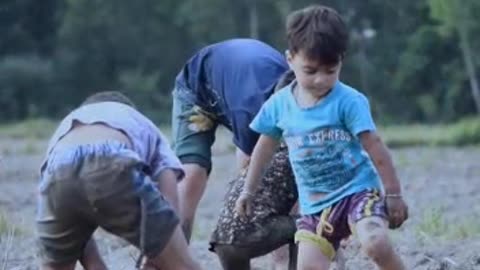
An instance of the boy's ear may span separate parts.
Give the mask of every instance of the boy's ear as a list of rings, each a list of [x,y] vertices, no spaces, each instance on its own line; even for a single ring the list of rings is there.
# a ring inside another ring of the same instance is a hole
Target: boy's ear
[[[290,69],[292,69],[292,66],[293,56],[290,50],[287,49],[285,52],[285,56]]]

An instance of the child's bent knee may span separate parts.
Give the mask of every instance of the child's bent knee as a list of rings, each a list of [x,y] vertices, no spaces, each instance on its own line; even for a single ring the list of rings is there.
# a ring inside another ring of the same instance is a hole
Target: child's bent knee
[[[356,225],[356,229],[362,248],[369,257],[378,264],[383,265],[386,263],[384,262],[391,260],[395,254],[391,241],[388,234],[387,224],[385,220],[379,217],[370,217],[359,221]]]
[[[355,224],[355,233],[359,240],[362,245],[367,244],[365,243],[370,242],[371,238],[378,238],[375,236],[380,236],[384,235],[387,236],[388,232],[387,225],[386,221],[381,218],[377,217],[370,217],[362,219]]]
[[[390,240],[387,234],[383,233],[373,233],[365,238],[365,241],[362,245],[363,249],[370,258],[377,262],[385,259],[389,259],[393,255],[394,251]]]
[[[298,244],[298,258],[297,262],[298,262],[297,269],[302,270],[328,270],[330,266],[331,262],[330,258],[324,255],[324,252],[320,249],[318,245],[312,242],[306,241],[300,241]]]

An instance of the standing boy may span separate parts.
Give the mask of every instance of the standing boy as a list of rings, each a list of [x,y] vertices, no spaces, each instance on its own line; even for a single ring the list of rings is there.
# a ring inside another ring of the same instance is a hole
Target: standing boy
[[[401,188],[388,150],[376,132],[367,98],[361,93],[338,80],[348,41],[348,31],[344,22],[334,9],[316,5],[292,13],[287,20],[287,37],[288,43],[287,60],[296,77],[295,81],[272,96],[264,105],[249,127],[262,134],[253,152],[244,190],[237,202],[236,210],[241,215],[249,214],[253,195],[260,179],[281,138],[286,142],[298,189],[301,217],[297,222],[296,240],[299,244],[298,269],[328,269],[341,240],[353,233],[357,236],[364,250],[382,270],[400,270],[405,268],[400,258],[395,252],[388,236],[388,227],[397,228],[407,219],[408,211],[401,194]]]

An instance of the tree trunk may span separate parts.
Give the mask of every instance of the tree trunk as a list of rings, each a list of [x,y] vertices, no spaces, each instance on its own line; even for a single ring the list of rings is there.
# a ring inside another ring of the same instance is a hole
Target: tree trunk
[[[473,56],[471,50],[469,42],[467,29],[458,25],[458,30],[460,38],[460,46],[462,53],[467,74],[469,78],[472,95],[473,96],[477,111],[480,115],[480,90],[478,80],[476,76],[475,67],[473,60]]]
[[[274,2],[274,4],[281,15],[282,20],[283,18],[283,22],[285,25],[285,20],[292,10],[291,4],[289,0],[282,0],[280,1],[278,0]]]
[[[250,33],[250,37],[253,38],[258,39],[259,35],[258,15],[257,4],[257,0],[252,0],[250,1],[249,2],[249,17]]]
[[[480,115],[480,92],[478,80],[476,76],[475,67],[475,62],[474,64],[473,59],[472,51],[470,46],[469,25],[466,20],[466,18],[469,18],[469,12],[468,8],[464,5],[460,4],[455,1],[450,2],[456,11],[456,15],[458,18],[456,25],[456,29],[459,35],[460,41],[460,47],[462,54],[466,71],[469,78],[472,95],[474,100],[477,111]]]

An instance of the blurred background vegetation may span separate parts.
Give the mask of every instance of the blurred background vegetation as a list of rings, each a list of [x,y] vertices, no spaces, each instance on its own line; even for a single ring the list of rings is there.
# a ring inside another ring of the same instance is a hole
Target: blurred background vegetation
[[[327,0],[321,1],[293,0],[164,0],[1,0],[0,8],[0,123],[10,127],[19,121],[32,125],[46,125],[28,119],[58,119],[71,110],[89,94],[103,90],[121,90],[131,97],[147,115],[159,124],[169,124],[171,100],[170,95],[176,73],[195,51],[208,44],[235,37],[253,37],[268,43],[283,52],[285,48],[284,27],[286,15],[291,11],[315,3],[326,4],[337,9],[347,21],[351,32],[351,43],[342,74],[342,80],[361,90],[370,98],[375,119],[382,126],[396,126],[384,129],[392,145],[415,144],[450,144],[461,145],[480,142],[480,92],[478,83],[480,62],[480,24],[477,17],[480,12],[480,0],[411,0],[395,1],[373,0]]]

